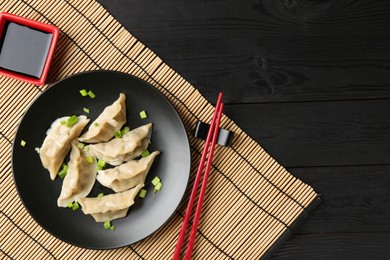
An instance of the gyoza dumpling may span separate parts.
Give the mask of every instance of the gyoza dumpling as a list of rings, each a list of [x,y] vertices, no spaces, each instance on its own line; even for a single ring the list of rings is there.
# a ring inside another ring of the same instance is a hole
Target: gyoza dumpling
[[[118,99],[111,105],[106,107],[103,111],[98,117],[90,126],[87,132],[78,139],[82,142],[91,143],[105,142],[110,140],[114,136],[115,132],[121,129],[126,122],[126,103],[125,105],[126,96],[121,93]]]
[[[82,206],[82,211],[86,214],[91,214],[96,222],[102,222],[114,220],[120,218],[125,217],[130,206],[134,205],[134,199],[137,195],[140,190],[144,185],[140,184],[135,187],[129,190],[123,192],[102,196],[104,197],[85,198],[81,198],[77,199],[78,203]]]
[[[156,151],[147,156],[139,160],[133,160],[126,163],[120,165],[114,168],[103,170],[98,171],[97,180],[104,186],[112,189],[116,192],[124,191],[134,187],[139,184],[143,184],[153,162],[155,158],[160,152]]]
[[[39,150],[40,157],[43,167],[49,170],[51,179],[54,180],[64,159],[69,152],[71,147],[71,141],[79,136],[85,126],[88,124],[89,120],[86,116],[79,116],[77,121],[74,125],[70,127],[62,122],[66,122],[70,117],[66,116],[66,117],[59,118],[54,121],[49,129],[46,133],[47,135],[43,142],[42,146]]]
[[[96,159],[88,154],[76,146],[80,143],[76,140],[73,140],[71,144],[72,148],[70,155],[70,160],[68,164],[68,168],[67,173],[63,181],[61,193],[57,201],[57,205],[60,207],[67,207],[68,203],[87,196],[90,192],[95,182],[97,171],[97,163]]]
[[[128,162],[138,156],[144,151],[145,151],[149,144],[152,128],[152,124],[150,123],[132,130],[122,136],[122,138],[116,138],[110,141],[105,143],[93,144],[88,146],[91,153],[100,159],[110,164],[115,166],[119,165],[124,162]]]

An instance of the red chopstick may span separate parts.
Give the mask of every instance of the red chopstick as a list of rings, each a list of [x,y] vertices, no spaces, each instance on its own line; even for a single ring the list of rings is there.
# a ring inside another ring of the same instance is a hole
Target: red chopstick
[[[211,165],[214,152],[215,146],[217,140],[222,113],[224,105],[222,102],[222,97],[223,95],[220,91],[214,113],[207,136],[200,162],[194,182],[193,188],[192,190],[183,221],[178,240],[173,256],[173,260],[178,260],[180,256],[181,250],[185,237],[189,221],[193,207],[201,177],[204,169],[204,175],[201,190],[199,195],[198,202],[195,214],[187,248],[187,251],[185,259],[191,259],[192,251],[196,235],[197,228],[199,221],[203,200],[205,194],[208,177]],[[207,156],[207,161],[206,168],[204,168],[206,159]]]

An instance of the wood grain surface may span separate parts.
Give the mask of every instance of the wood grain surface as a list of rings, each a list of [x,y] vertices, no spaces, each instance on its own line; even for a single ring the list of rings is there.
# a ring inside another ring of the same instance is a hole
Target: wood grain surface
[[[350,0],[341,1],[331,0],[249,0],[245,1],[223,0],[154,1],[146,0],[98,0],[104,7],[136,37],[197,88],[211,102],[215,101],[218,91],[224,91],[224,100],[227,104],[225,112],[233,120],[279,162],[295,175],[322,194],[323,202],[304,223],[292,238],[285,242],[274,255],[274,259],[386,259],[390,252],[390,115],[390,1]]]

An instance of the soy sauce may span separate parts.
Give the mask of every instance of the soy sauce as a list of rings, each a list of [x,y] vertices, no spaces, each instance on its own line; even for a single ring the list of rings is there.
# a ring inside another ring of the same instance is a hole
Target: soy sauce
[[[0,45],[0,68],[35,78],[40,78],[46,61],[53,35],[50,33],[44,32],[22,25],[12,22],[5,23],[5,26],[2,34]]]

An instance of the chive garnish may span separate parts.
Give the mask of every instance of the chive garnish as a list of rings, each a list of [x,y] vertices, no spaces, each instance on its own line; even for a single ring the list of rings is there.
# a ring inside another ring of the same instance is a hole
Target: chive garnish
[[[89,163],[93,163],[93,157],[91,156],[87,156],[89,157],[86,157],[87,162]]]
[[[121,138],[122,136],[122,134],[120,130],[119,130],[115,132],[115,138]]]
[[[100,198],[102,198],[104,195],[104,193],[99,193],[97,197]]]
[[[95,98],[95,94],[90,90],[88,91],[85,89],[83,89],[79,91],[82,96],[87,96],[87,95],[91,98]]]
[[[79,142],[77,146],[79,149],[83,149],[85,145],[86,144],[80,143]]]
[[[127,127],[124,127],[121,131],[122,136],[130,131],[130,127],[126,126]]]
[[[83,110],[85,112],[89,114],[90,112],[90,110],[89,109],[84,107]]]
[[[20,145],[23,147],[25,147],[26,143],[26,141],[22,140],[21,141]]]
[[[151,182],[155,187],[159,182],[160,184],[161,180],[158,176],[155,176]]]
[[[87,93],[86,89],[83,89],[79,91],[82,96],[87,96],[88,95],[88,91]]]
[[[79,209],[79,205],[77,201],[75,201],[72,206],[72,210],[75,211],[75,210]]]
[[[66,125],[69,127],[71,127],[78,122],[79,119],[78,118],[76,115],[72,115],[71,118],[70,116],[66,122]]]
[[[116,131],[115,134],[115,138],[121,138],[122,136],[130,131],[130,127],[127,126],[125,127],[121,130]]]
[[[67,172],[62,171],[58,173],[58,176],[62,179],[64,179],[67,173]]]
[[[98,127],[99,125],[96,121],[94,124],[95,127]]]
[[[152,183],[154,187],[154,193],[157,193],[155,192],[160,191],[163,185],[160,178],[157,176],[153,178]]]
[[[66,176],[68,168],[68,165],[64,164],[63,164],[61,169],[58,174],[58,176],[62,179],[64,179],[65,175]]]
[[[79,210],[79,205],[77,201],[73,201],[75,202],[69,202],[67,205],[68,208],[72,208],[73,211],[77,210],[78,208]]]
[[[140,114],[140,118],[143,119],[147,118],[147,115],[145,110],[142,111],[138,114]]]
[[[138,196],[142,198],[146,198],[145,197],[147,193],[147,190],[143,189],[142,188],[139,192]]]
[[[105,221],[104,223],[104,227],[106,230],[111,229],[111,222],[109,221]]]
[[[111,230],[115,230],[116,229],[115,226],[111,225],[111,222],[109,221],[105,221],[104,223],[104,227],[106,230],[110,229]]]
[[[141,156],[142,158],[146,157],[150,155],[150,152],[148,150],[144,150],[146,151],[142,152]]]
[[[88,93],[88,94],[92,99],[95,98],[95,94],[90,90]]]
[[[156,192],[161,190],[162,186],[162,182],[159,182],[155,185],[154,189],[154,193],[156,193]]]
[[[101,170],[105,168],[106,166],[106,162],[100,159],[99,159],[97,163],[99,170]]]

